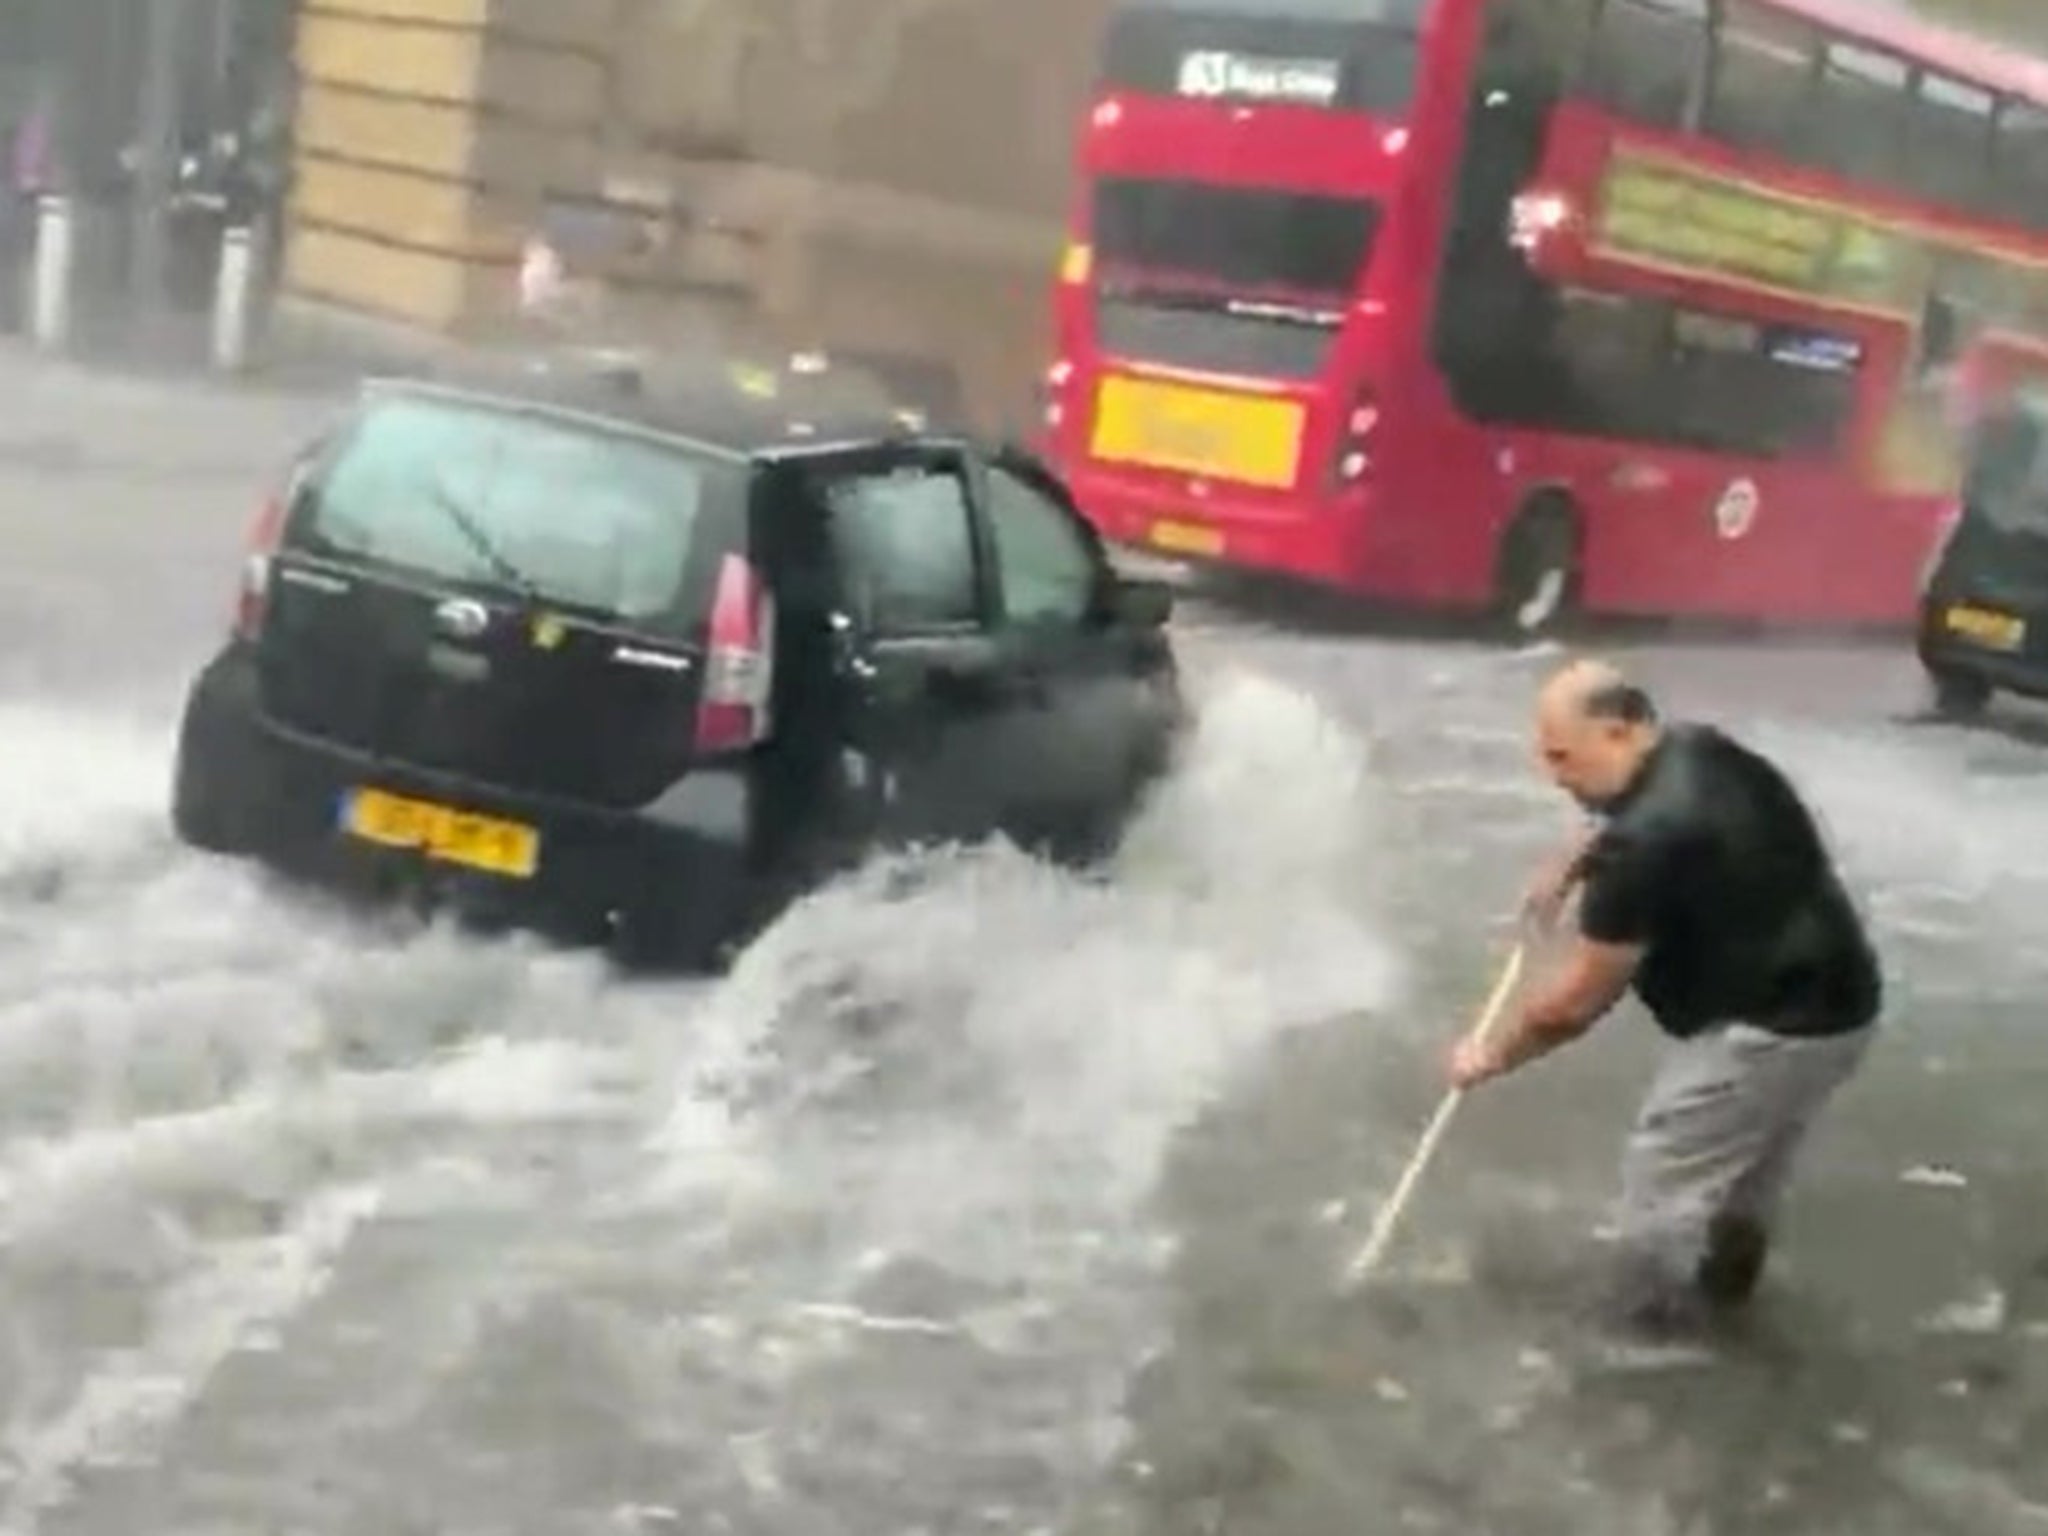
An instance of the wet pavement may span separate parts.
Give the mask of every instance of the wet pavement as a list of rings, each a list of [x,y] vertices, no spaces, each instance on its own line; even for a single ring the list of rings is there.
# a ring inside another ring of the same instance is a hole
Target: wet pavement
[[[0,432],[0,1340],[0,1533],[1111,1532],[2048,1533],[2048,1067],[2039,1000],[2048,993],[2048,746],[2023,712],[1978,732],[1916,724],[1913,666],[1895,645],[1627,642],[1674,712],[1713,715],[1778,753],[1814,797],[1878,928],[1894,1000],[1885,1042],[1814,1144],[1755,1334],[1709,1367],[1633,1373],[1606,1368],[1579,1316],[1619,1144],[1655,1042],[1632,1008],[1580,1048],[1466,1105],[1374,1284],[1340,1296],[1339,1276],[1440,1094],[1439,1053],[1489,987],[1525,867],[1568,822],[1531,770],[1522,733],[1528,692],[1547,661],[1448,641],[1290,634],[1194,611],[1185,650],[1205,707],[1202,734],[1106,884],[1075,881],[995,852],[945,859],[908,884],[881,870],[800,908],[719,986],[624,984],[587,957],[368,918],[174,847],[163,821],[170,725],[183,681],[224,621],[242,526],[318,400],[129,382],[0,364],[12,425]]]

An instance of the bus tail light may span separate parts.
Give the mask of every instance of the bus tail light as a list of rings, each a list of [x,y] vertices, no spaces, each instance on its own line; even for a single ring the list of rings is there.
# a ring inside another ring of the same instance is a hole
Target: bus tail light
[[[1509,246],[1527,255],[1536,254],[1548,238],[1567,230],[1574,220],[1574,206],[1569,198],[1557,192],[1536,188],[1517,194],[1511,202],[1507,233]]]
[[[1368,386],[1361,388],[1344,420],[1336,451],[1335,478],[1340,488],[1357,484],[1371,472],[1381,413],[1375,392]]]

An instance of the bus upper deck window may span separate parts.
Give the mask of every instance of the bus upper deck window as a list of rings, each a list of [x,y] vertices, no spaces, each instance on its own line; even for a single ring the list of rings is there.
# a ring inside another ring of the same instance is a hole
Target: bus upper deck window
[[[1817,92],[1813,97],[1803,135],[1805,152],[1820,165],[1844,176],[1885,181],[1902,181],[1903,137],[1907,122],[1909,66],[1897,56],[1846,42],[1832,42],[1826,46]]]
[[[1948,77],[1929,73],[1922,75],[1914,101],[1907,135],[1906,173],[1918,195],[1943,202],[1954,198],[1980,207],[1989,189],[1995,98],[1989,90]]]
[[[2005,216],[2032,222],[2037,228],[2048,227],[2048,108],[2009,99],[1999,115],[1994,152],[1995,194]]]
[[[1804,23],[1751,0],[1726,0],[1716,41],[1712,95],[1704,118],[1707,133],[1726,142],[1766,152],[1783,153],[1789,149],[1789,136],[1805,96],[1819,44],[1817,34]]]
[[[1600,10],[1587,61],[1586,84],[1591,94],[1621,114],[1651,126],[1684,129],[1697,123],[1709,41],[1709,0],[1607,0]]]

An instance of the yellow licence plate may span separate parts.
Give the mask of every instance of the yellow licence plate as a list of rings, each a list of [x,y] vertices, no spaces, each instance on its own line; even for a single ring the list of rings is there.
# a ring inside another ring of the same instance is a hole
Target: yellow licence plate
[[[370,789],[359,789],[345,799],[343,825],[351,835],[386,847],[416,850],[433,859],[517,879],[531,878],[538,866],[539,838],[536,830],[521,824]]]
[[[1152,523],[1148,530],[1148,542],[1156,548],[1178,554],[1208,557],[1220,556],[1226,547],[1222,532],[1214,528],[1166,519],[1160,519]]]
[[[1272,489],[1292,488],[1297,476],[1303,423],[1303,407],[1291,400],[1111,375],[1103,380],[1096,396],[1091,453],[1099,460],[1130,463],[1231,480]]]
[[[1944,623],[1951,632],[1990,648],[2009,651],[2019,649],[2024,642],[2026,631],[2025,621],[2014,616],[1970,605],[1950,607],[1945,614]]]

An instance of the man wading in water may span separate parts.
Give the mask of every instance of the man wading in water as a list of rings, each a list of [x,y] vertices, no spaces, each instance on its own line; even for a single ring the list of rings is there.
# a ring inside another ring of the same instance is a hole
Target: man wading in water
[[[1534,990],[1495,1040],[1465,1039],[1452,1055],[1451,1080],[1466,1089],[1513,1071],[1580,1037],[1614,1007],[1631,985],[1670,1041],[1626,1149],[1622,1181],[1618,1299],[1625,1323],[1661,1336],[1694,1332],[1752,1296],[1763,1270],[1772,1221],[1799,1147],[1819,1112],[1867,1056],[1883,996],[1878,960],[1810,816],[1795,790],[1770,762],[1707,725],[1661,725],[1650,697],[1610,665],[1580,660],[1557,673],[1539,695],[1538,749],[1551,777],[1602,822],[1532,888],[1529,914],[1544,927],[1554,924],[1573,886],[1581,887],[1579,930],[1557,972]]]

